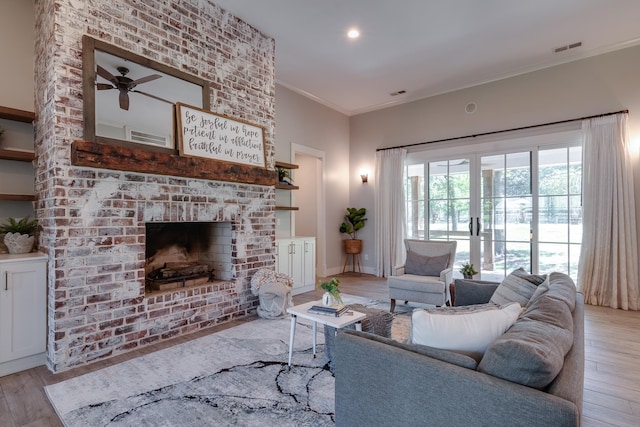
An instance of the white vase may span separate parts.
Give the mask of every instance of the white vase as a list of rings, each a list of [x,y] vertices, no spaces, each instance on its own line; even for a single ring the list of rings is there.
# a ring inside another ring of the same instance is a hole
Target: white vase
[[[322,304],[325,306],[330,306],[334,304],[334,299],[332,295],[328,292],[325,292],[323,295],[322,300]]]
[[[30,236],[26,234],[14,233],[9,232],[5,235],[4,239],[4,243],[9,251],[10,254],[22,254],[31,252],[34,244],[35,238],[34,236]]]

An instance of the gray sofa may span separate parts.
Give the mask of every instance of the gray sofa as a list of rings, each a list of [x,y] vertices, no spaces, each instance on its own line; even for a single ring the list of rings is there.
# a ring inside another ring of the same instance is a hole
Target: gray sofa
[[[490,344],[480,361],[459,353],[424,346],[400,343],[368,333],[344,330],[339,332],[336,338],[335,402],[336,426],[428,425],[439,426],[580,426],[584,377],[584,306],[582,295],[575,292],[575,286],[569,277],[561,273],[551,273],[544,292],[536,292],[517,321],[500,337]],[[456,301],[470,301],[465,293],[476,294],[478,304],[487,302],[495,286],[487,283],[475,285],[471,282],[456,287]]]

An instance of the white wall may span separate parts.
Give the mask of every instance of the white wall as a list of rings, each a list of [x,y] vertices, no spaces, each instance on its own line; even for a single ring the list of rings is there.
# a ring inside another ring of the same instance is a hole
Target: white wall
[[[631,142],[640,143],[640,46],[622,50],[487,84],[474,87],[378,111],[352,117],[350,121],[350,170],[349,179],[351,190],[350,204],[368,209],[369,224],[358,235],[362,239],[366,253],[373,254],[375,221],[374,214],[374,190],[376,183],[370,179],[369,185],[363,186],[356,173],[364,165],[371,165],[371,171],[375,162],[375,149],[467,135],[563,120],[629,109]],[[470,102],[477,103],[477,111],[473,114],[467,114],[464,107]],[[364,262],[366,270],[374,270],[373,257],[369,255],[369,260]]]
[[[0,56],[2,63],[0,86],[0,106],[8,107],[30,111],[34,111],[34,45],[35,41],[34,28],[34,0],[0,0],[0,41]]]
[[[0,71],[0,106],[29,111],[34,111],[34,6],[33,0],[0,0],[0,49],[0,56],[2,63]],[[34,193],[34,169],[30,163],[0,160],[0,193],[30,194]],[[0,148],[8,148],[24,150],[33,150],[33,128],[31,124],[0,119],[0,124],[6,131],[0,139]],[[18,202],[0,201],[0,224],[8,217],[20,218],[26,216],[34,217],[34,209],[30,202]]]
[[[318,271],[325,270],[327,275],[335,274],[341,271],[342,253],[341,235],[338,230],[349,202],[349,118],[344,115],[296,93],[280,85],[276,85],[276,126],[275,135],[276,159],[280,161],[291,162],[291,143],[308,147],[325,153],[324,170],[324,190],[326,195],[325,218],[326,233],[324,237],[326,251],[320,244],[317,249],[326,253],[326,266],[319,266]],[[277,217],[280,221],[276,231],[280,236],[290,229],[289,214],[285,212],[278,212]],[[319,252],[317,261],[321,262],[323,256]]]

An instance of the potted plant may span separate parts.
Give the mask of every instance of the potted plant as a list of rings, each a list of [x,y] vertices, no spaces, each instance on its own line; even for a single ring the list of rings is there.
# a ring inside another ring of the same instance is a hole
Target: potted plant
[[[36,219],[31,220],[28,216],[18,221],[13,218],[9,217],[6,223],[0,226],[0,233],[5,233],[4,242],[8,249],[10,254],[18,254],[27,253],[32,250],[35,240],[35,234],[41,229]]]
[[[464,263],[466,264],[463,264],[459,271],[464,275],[462,276],[466,279],[472,279],[475,274],[478,274],[478,271],[475,270],[474,265],[469,263]]]
[[[320,281],[319,287],[325,291],[323,298],[323,305],[327,306],[332,305],[334,300],[337,303],[342,304],[342,301],[339,289],[339,281],[337,278],[333,278],[328,281]]]
[[[362,249],[362,241],[357,238],[357,231],[363,228],[368,218],[365,218],[366,212],[366,208],[347,208],[347,213],[344,217],[346,221],[341,224],[339,231],[342,233],[348,234],[351,238],[344,241],[345,251],[348,254],[359,254]]]

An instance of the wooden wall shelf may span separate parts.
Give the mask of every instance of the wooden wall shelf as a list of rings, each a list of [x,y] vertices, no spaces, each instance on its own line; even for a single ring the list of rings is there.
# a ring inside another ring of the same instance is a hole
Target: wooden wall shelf
[[[299,168],[299,165],[295,164],[288,163],[284,162],[276,161],[275,164],[276,167],[281,167],[287,169],[295,169]]]
[[[0,194],[0,201],[35,201],[35,195],[31,195],[11,194]]]
[[[0,106],[0,118],[10,120],[23,122],[28,123],[32,123],[35,119],[35,113],[30,111],[23,110]]]
[[[276,206],[275,208],[278,212],[278,210],[283,211],[296,211],[300,209],[298,207],[286,206]]]
[[[9,160],[28,162],[32,162],[35,158],[35,154],[32,152],[15,150],[7,149],[0,149],[0,159]]]
[[[276,184],[275,187],[276,189],[285,190],[298,190],[300,186],[290,185]]]

